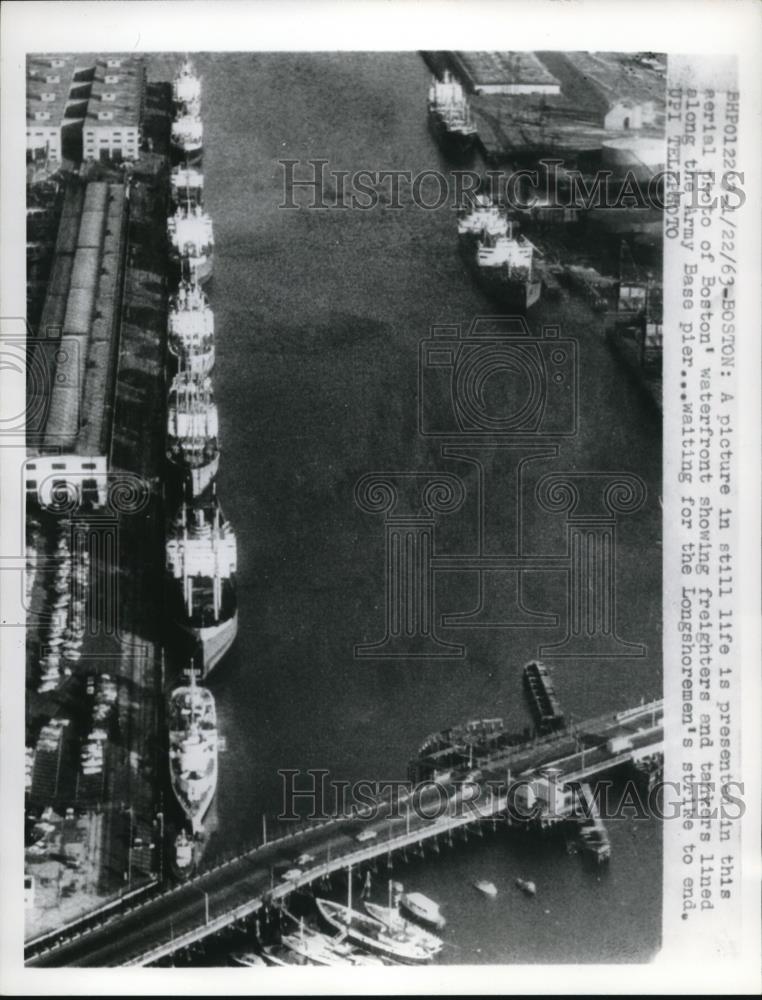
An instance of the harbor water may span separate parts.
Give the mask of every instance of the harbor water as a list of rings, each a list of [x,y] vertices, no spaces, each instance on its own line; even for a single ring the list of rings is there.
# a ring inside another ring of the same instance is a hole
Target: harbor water
[[[370,471],[466,471],[417,432],[419,344],[433,324],[464,324],[498,309],[477,287],[458,252],[454,211],[450,205],[428,212],[405,199],[398,210],[382,203],[372,210],[283,210],[283,160],[328,159],[327,171],[451,169],[426,127],[428,72],[418,53],[358,54],[218,54],[193,57],[203,85],[205,204],[215,226],[215,272],[208,291],[216,322],[215,390],[220,410],[222,454],[217,489],[238,537],[239,634],[234,648],[209,677],[225,742],[207,860],[260,836],[262,818],[280,812],[283,785],[278,769],[326,768],[333,779],[403,779],[408,760],[427,734],[467,718],[503,715],[517,731],[531,722],[520,684],[522,667],[550,637],[546,630],[512,628],[441,629],[444,638],[467,647],[461,659],[355,659],[354,646],[382,638],[384,626],[384,527],[382,517],[361,511],[353,498],[356,481]],[[658,950],[661,918],[661,834],[657,822],[629,820],[609,822],[613,856],[608,867],[592,868],[556,844],[512,839],[500,831],[396,868],[394,877],[441,902],[448,920],[442,962],[646,961]],[[661,694],[661,428],[649,402],[607,348],[600,319],[574,300],[541,307],[535,322],[557,323],[577,344],[580,373],[579,431],[539,471],[618,471],[638,474],[648,488],[645,505],[617,525],[617,627],[621,636],[646,648],[638,659],[549,660],[561,706],[577,721]],[[529,573],[524,597],[534,610],[564,611],[561,573]],[[559,551],[564,524],[527,514],[528,546],[538,551]],[[437,591],[439,613],[475,605],[474,579],[465,575]],[[448,526],[442,543],[448,551],[472,550],[473,534],[465,515]],[[171,79],[178,61],[175,55],[150,57],[150,78]],[[490,900],[471,888],[479,877],[495,882],[499,896]],[[514,888],[516,876],[536,881],[538,895],[530,900]],[[498,473],[502,455],[490,457]]]

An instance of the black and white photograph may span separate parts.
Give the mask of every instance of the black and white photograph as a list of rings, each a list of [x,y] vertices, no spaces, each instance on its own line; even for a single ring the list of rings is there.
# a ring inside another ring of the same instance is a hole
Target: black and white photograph
[[[308,992],[632,992],[747,992],[759,988],[758,611],[759,390],[759,259],[759,92],[744,91],[760,8],[739,3],[711,46],[713,4],[697,4],[695,50],[688,35],[689,4],[640,4],[633,31],[614,3],[449,5],[414,4],[408,41],[402,6],[345,4],[70,3],[7,4],[13,25],[4,31],[3,160],[16,179],[4,178],[2,334],[3,590],[3,795],[19,807],[2,819],[6,969],[21,977],[8,992],[92,992],[97,980],[65,977],[98,968],[97,991],[267,993]]]

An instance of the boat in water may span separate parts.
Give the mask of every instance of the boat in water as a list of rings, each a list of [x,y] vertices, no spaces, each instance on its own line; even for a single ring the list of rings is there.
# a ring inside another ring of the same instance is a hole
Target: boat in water
[[[441,80],[434,78],[429,89],[428,102],[428,113],[430,126],[440,144],[450,153],[459,157],[465,156],[473,150],[477,136],[477,130],[472,120],[470,109],[463,86],[446,70]]]
[[[179,879],[184,880],[191,876],[195,867],[195,845],[193,840],[183,828],[175,838],[173,848],[173,853],[170,860],[173,873]]]
[[[518,888],[528,896],[532,896],[536,895],[536,885],[533,881],[520,878],[517,878],[515,883]]]
[[[344,938],[363,949],[394,961],[406,964],[420,964],[430,962],[433,956],[431,951],[420,943],[414,936],[387,926],[369,915],[352,909],[350,892],[350,904],[346,905],[326,899],[316,898],[315,903],[322,918]]]
[[[195,683],[195,673],[192,669],[190,684],[177,687],[170,695],[168,711],[169,735],[169,763],[171,784],[175,796],[190,823],[193,837],[203,834],[203,822],[216,792],[218,768],[218,737],[216,725],[216,707],[213,694],[206,688]]]
[[[197,168],[183,164],[173,167],[170,177],[170,190],[173,203],[177,206],[190,204],[201,206],[203,202],[204,182],[204,174]]]
[[[203,154],[203,125],[200,117],[196,114],[180,112],[172,123],[170,138],[170,145],[175,158],[179,163],[190,165],[196,165],[201,162]]]
[[[175,295],[170,299],[168,319],[168,344],[170,352],[177,358],[179,367],[195,375],[207,375],[213,368],[215,359],[214,342],[214,316],[207,299],[200,286],[192,282],[181,282]]]
[[[284,943],[266,945],[262,946],[262,952],[267,965],[280,967],[292,965],[301,966],[315,966],[317,963],[294,951]]]
[[[388,932],[418,945],[428,954],[430,958],[434,958],[442,950],[443,942],[437,936],[406,919],[402,915],[397,907],[388,907],[365,901],[365,908],[369,915],[385,926]]]
[[[176,112],[187,114],[198,115],[200,111],[201,91],[201,82],[195,73],[193,65],[187,57],[182,64],[180,69],[173,82],[172,89],[173,106]]]
[[[281,944],[311,964],[322,966],[342,965],[347,966],[355,964],[351,959],[349,954],[342,954],[333,945],[332,939],[319,931],[305,928],[304,922],[300,921],[299,929],[293,932],[282,936]]]
[[[497,887],[492,882],[485,880],[479,880],[474,883],[474,887],[485,895],[492,898],[496,897],[498,893]]]
[[[211,381],[208,376],[200,376],[183,369],[173,379],[169,392],[166,445],[168,458],[182,473],[184,481],[188,483],[192,497],[200,498],[212,484],[219,466],[218,413],[214,400]]]
[[[520,310],[527,310],[539,300],[542,286],[542,276],[534,262],[535,246],[518,232],[518,223],[505,214],[497,207],[482,202],[465,211],[458,220],[459,242],[484,289],[506,306]]]
[[[268,964],[262,956],[255,952],[249,951],[245,952],[234,952],[229,956],[234,965],[247,967],[264,966]]]
[[[177,207],[176,212],[167,220],[167,230],[170,247],[170,255],[180,268],[181,276],[202,284],[211,276],[213,267],[214,238],[212,221],[209,215],[197,204],[186,203]]]
[[[200,648],[204,678],[216,666],[231,646],[236,636],[238,623],[236,589],[237,549],[236,536],[230,524],[224,517],[215,494],[209,500],[189,507],[184,502],[168,534],[166,545],[166,564],[169,587],[169,609],[174,619],[185,632],[189,633]]]
[[[399,899],[400,910],[422,923],[440,929],[446,925],[446,919],[441,913],[439,904],[423,894],[416,892],[401,892]]]
[[[477,243],[486,236],[493,240],[501,236],[507,236],[511,231],[511,224],[505,211],[486,194],[469,195],[469,202],[458,209],[457,220],[459,242],[463,251],[468,255],[475,254]]]

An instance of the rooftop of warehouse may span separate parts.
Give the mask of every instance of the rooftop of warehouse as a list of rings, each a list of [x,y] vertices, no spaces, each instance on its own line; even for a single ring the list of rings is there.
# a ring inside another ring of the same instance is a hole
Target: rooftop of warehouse
[[[50,116],[45,122],[52,125],[60,124],[70,99],[70,91],[76,75],[84,69],[79,58],[72,55],[34,55],[27,58],[26,87],[26,117],[29,124],[37,123],[36,112],[48,112]]]
[[[528,51],[518,52],[459,51],[454,54],[469,74],[473,85],[495,85],[506,84],[527,85],[531,84],[558,85],[559,81],[553,75],[533,53]]]
[[[143,63],[140,57],[115,57],[99,60],[96,65],[91,94],[87,107],[86,124],[115,126],[120,125],[135,126],[139,125],[144,86],[144,76]],[[112,112],[112,117],[105,120],[100,117],[100,112]]]

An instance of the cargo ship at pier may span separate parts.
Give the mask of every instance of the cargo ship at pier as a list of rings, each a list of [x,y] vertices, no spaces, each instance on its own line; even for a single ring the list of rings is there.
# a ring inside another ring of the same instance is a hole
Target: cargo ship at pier
[[[185,205],[201,206],[203,202],[204,174],[195,167],[184,165],[177,165],[172,169],[170,177],[170,191],[173,204],[178,207]]]
[[[167,426],[167,458],[181,471],[184,482],[189,483],[192,498],[201,497],[214,481],[219,465],[218,425],[218,412],[214,400],[211,382],[208,376],[197,376],[183,369],[174,378],[169,392]]]
[[[487,292],[499,300],[504,306],[522,311],[527,310],[539,301],[542,284],[541,276],[534,263],[534,245],[526,239],[515,234],[513,220],[507,220],[508,232],[504,235],[493,236],[483,231],[481,237],[477,238],[474,263],[477,277]]]
[[[216,707],[213,695],[209,690],[195,683],[195,675],[192,670],[190,684],[178,687],[170,694],[168,710],[170,780],[174,795],[189,821],[194,839],[203,834],[203,822],[216,792],[218,769],[218,737],[216,725]],[[184,850],[187,857],[187,844]]]
[[[446,70],[441,80],[434,78],[429,89],[428,104],[428,114],[430,127],[437,140],[447,152],[458,157],[464,157],[473,150],[477,136],[477,130],[472,120],[469,106],[462,85]]]
[[[199,205],[187,203],[178,207],[173,215],[168,219],[167,228],[171,258],[179,264],[182,277],[189,277],[201,285],[212,275],[214,242],[212,220]]]
[[[178,113],[198,117],[200,111],[201,89],[201,83],[195,72],[191,61],[186,58],[180,68],[173,82],[172,91],[173,108]]]
[[[171,298],[168,320],[168,350],[177,358],[179,369],[188,371],[193,375],[204,376],[210,373],[214,365],[215,356],[214,341],[214,314],[203,291],[197,284],[190,282],[181,282],[175,295]]]
[[[186,165],[197,165],[201,162],[203,155],[203,125],[200,118],[193,114],[180,113],[172,123],[170,138],[171,149],[177,162]]]
[[[506,212],[486,194],[471,195],[469,203],[458,209],[458,235],[460,248],[466,256],[473,256],[479,241],[492,240],[511,234],[511,227]]]
[[[168,580],[170,613],[179,627],[191,637],[200,650],[204,677],[216,666],[231,646],[236,636],[238,623],[236,589],[237,551],[236,536],[230,524],[224,517],[217,499],[214,495],[208,503],[191,506],[182,504],[178,517],[172,525],[166,543],[166,564]]]

